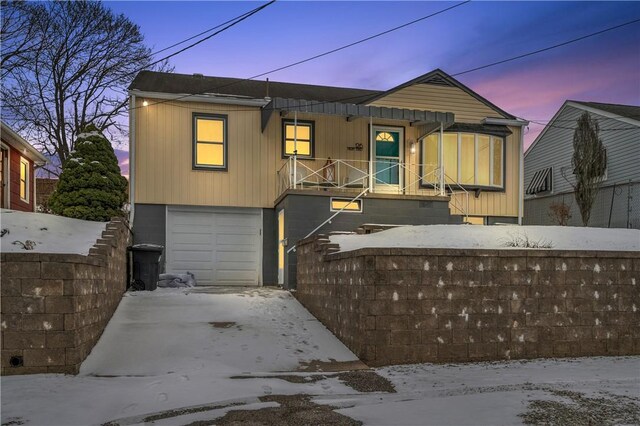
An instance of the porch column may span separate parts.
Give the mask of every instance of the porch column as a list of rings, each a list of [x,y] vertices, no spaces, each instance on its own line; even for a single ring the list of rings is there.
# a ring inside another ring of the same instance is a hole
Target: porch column
[[[440,126],[440,133],[438,145],[439,154],[440,172],[440,195],[443,196],[445,195],[445,169],[444,165],[443,138],[443,124],[441,121]]]
[[[294,151],[293,160],[294,190],[297,186],[297,121],[297,108],[294,112]],[[286,149],[286,141],[285,143],[285,151]],[[286,134],[285,136],[285,141],[286,139]]]
[[[373,153],[375,152],[374,149],[373,125],[372,116],[370,114],[369,128],[370,126],[370,138],[369,157],[370,155],[369,164],[369,192],[373,192],[374,166],[373,162],[374,158]]]

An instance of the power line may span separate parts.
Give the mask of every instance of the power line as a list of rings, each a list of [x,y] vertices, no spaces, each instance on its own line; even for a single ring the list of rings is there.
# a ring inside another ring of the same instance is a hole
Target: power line
[[[224,22],[217,25],[185,39],[159,50],[155,52],[151,53],[151,57],[170,49],[200,36],[214,30],[219,28],[236,20],[252,12],[253,11],[249,11],[244,14],[237,16]]]
[[[570,130],[574,130],[578,127],[573,127],[559,126],[549,123],[540,122],[533,120],[526,120],[532,123],[533,123],[547,127],[557,128],[561,129]],[[600,132],[607,131],[618,131],[639,130],[640,128],[640,127],[629,127],[627,128],[618,128],[604,129],[600,128],[599,130]]]
[[[148,64],[143,67],[135,69],[105,83],[107,85],[114,83],[124,77],[127,76],[138,73],[144,70],[194,47],[229,29],[264,9],[274,3],[277,0],[272,0],[265,4],[257,7],[213,28],[203,32],[204,33],[208,32],[215,28],[224,27],[217,31],[175,52],[165,56]],[[196,35],[175,44],[152,54],[152,56],[160,52],[185,42],[199,35]],[[74,96],[78,96],[87,93],[89,89],[77,92]]]
[[[310,57],[305,59],[301,60],[246,78],[208,89],[199,92],[187,94],[173,99],[160,101],[149,104],[150,106],[182,99],[187,97],[204,93],[217,91],[217,90],[260,77],[302,64],[343,50],[401,29],[425,20],[466,4],[472,0],[465,0],[465,1],[411,21],[353,42]],[[140,108],[141,107],[135,107],[131,109]],[[338,102],[338,100],[331,102]]]
[[[273,4],[277,0],[272,0],[267,3],[254,9],[251,11],[242,15],[234,20],[230,23],[221,29],[179,50],[153,62],[150,64],[146,65],[146,67],[150,67],[164,61],[185,51],[190,49],[203,42],[221,33],[245,20],[269,6]],[[141,70],[135,71],[137,72]]]
[[[190,96],[217,90],[273,73],[279,71],[305,63],[313,60],[351,47],[411,25],[437,15],[470,2],[472,0],[467,0],[463,2],[390,29],[365,38],[299,61],[258,74],[248,78],[238,80],[196,93],[182,95],[172,99],[155,102],[148,105],[151,106],[180,100]],[[451,76],[458,76],[537,54],[570,44],[604,33],[611,31],[636,23],[640,22],[640,18],[610,27],[564,42],[509,58],[453,74]],[[365,94],[352,97],[319,102],[308,104],[311,105],[317,105],[335,102],[342,102],[348,100],[370,97],[370,94]],[[526,120],[535,124],[572,130],[575,129],[570,127],[563,127],[542,123],[535,120]],[[631,128],[599,129],[602,131],[623,131],[637,129],[633,127]],[[255,111],[255,109],[247,109],[243,111]],[[143,108],[138,106],[129,110]],[[177,107],[182,105],[174,104]]]
[[[477,67],[453,74],[454,77],[483,69],[533,55],[547,51],[570,44],[610,31],[629,25],[640,22],[640,18],[633,20],[589,34],[564,42],[551,46],[533,51],[513,57],[499,61]]]

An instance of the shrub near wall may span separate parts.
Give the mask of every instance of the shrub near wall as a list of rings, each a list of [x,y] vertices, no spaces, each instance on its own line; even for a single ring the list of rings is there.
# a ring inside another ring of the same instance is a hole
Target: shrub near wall
[[[363,249],[342,253],[324,237],[302,241],[297,247],[298,265],[298,283],[297,296],[302,303],[362,360],[372,365],[424,362],[457,362],[527,358],[640,354],[640,260],[638,252],[608,252],[539,250],[385,249]]]
[[[128,244],[129,232],[123,219],[113,219],[87,256],[72,254],[1,253],[2,273],[1,329],[2,337],[2,375],[44,373],[77,373],[81,363],[88,355],[102,333],[126,289],[126,248]]]

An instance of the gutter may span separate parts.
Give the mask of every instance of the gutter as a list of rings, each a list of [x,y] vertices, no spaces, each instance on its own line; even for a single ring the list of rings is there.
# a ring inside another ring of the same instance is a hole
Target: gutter
[[[520,137],[518,153],[519,161],[518,195],[518,225],[523,225],[524,203],[524,129],[529,123],[528,121],[520,119],[511,119],[485,118],[482,123],[485,124],[497,124],[518,127],[520,128]]]
[[[255,99],[247,97],[241,97],[229,95],[219,94],[178,94],[142,91],[136,89],[132,90],[129,90],[129,95],[152,99],[167,100],[176,100],[182,102],[197,102],[223,104],[250,106],[259,108],[263,107],[269,103],[270,99],[263,98]]]
[[[4,133],[7,133],[9,137],[9,140],[5,140],[13,146],[12,142],[21,146],[22,146],[22,153],[25,154],[30,153],[32,157],[30,158],[33,162],[39,166],[44,166],[48,161],[48,159],[34,147],[30,144],[22,137],[7,125],[3,121],[2,126],[2,132],[5,137]],[[20,150],[18,147],[14,146],[14,148]]]

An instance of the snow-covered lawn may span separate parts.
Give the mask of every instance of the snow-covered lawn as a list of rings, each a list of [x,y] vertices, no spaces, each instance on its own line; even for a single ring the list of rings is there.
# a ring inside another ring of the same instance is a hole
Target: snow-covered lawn
[[[350,251],[362,248],[460,248],[483,249],[517,249],[523,247],[512,247],[513,243],[519,240],[558,250],[640,251],[640,230],[551,226],[518,226],[514,225],[496,226],[456,225],[424,225],[420,226],[402,226],[372,234],[360,235],[334,235],[330,237],[331,242],[339,244],[341,251]]]
[[[314,412],[296,413],[295,424],[324,423],[316,416],[327,413],[326,406],[335,407],[342,420],[350,418],[369,424],[391,425],[436,424],[519,424],[533,401],[573,401],[559,392],[567,390],[585,393],[585,397],[624,398],[640,410],[640,357],[593,358],[453,365],[420,365],[385,367],[374,370],[395,385],[396,392],[360,392],[342,376],[326,372],[327,368],[355,365],[356,357],[285,291],[262,289],[225,291],[197,288],[193,289],[172,289],[127,294],[99,342],[83,365],[79,376],[45,375],[2,377],[2,424],[75,425],[100,424],[110,421],[122,425],[140,424],[179,425],[201,421],[207,424],[218,418],[223,425],[229,412],[254,410],[248,416],[257,421],[284,409],[288,397],[298,404],[303,395],[311,395],[307,406],[316,407]],[[324,365],[325,372],[303,371],[306,365]]]
[[[101,222],[95,222],[69,218],[48,214],[24,212],[0,209],[0,227],[7,231],[4,236],[0,238],[0,251],[4,253],[12,252],[43,253],[88,254],[89,250],[95,243],[105,229],[107,223]],[[35,247],[27,252],[23,247],[27,240],[35,242]]]

